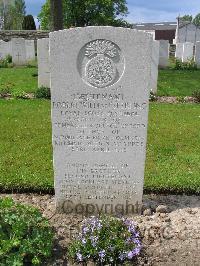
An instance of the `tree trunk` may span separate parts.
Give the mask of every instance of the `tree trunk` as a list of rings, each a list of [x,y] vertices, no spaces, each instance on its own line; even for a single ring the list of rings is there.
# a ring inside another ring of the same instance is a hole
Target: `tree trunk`
[[[63,17],[62,4],[62,0],[50,0],[51,17],[51,30],[54,31],[62,30],[63,28]]]

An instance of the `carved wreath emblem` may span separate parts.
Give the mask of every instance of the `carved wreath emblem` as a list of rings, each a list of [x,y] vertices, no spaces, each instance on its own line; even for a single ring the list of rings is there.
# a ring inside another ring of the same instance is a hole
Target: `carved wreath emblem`
[[[117,52],[115,47],[110,41],[104,40],[97,40],[90,43],[86,46],[85,56],[89,58],[90,59],[87,64],[85,68],[85,75],[87,82],[93,86],[102,88],[108,86],[113,83],[115,79],[117,70],[114,61],[113,63],[113,58],[116,56]]]

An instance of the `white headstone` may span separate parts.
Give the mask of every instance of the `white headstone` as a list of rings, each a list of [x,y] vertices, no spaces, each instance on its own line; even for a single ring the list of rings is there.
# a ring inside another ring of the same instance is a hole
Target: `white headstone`
[[[12,44],[12,62],[16,65],[25,65],[27,63],[26,60],[26,54],[25,39],[21,38],[14,38],[11,40]]]
[[[0,60],[4,59],[9,53],[11,55],[10,47],[10,43],[9,42],[5,42],[2,40],[0,40]]]
[[[54,153],[55,189],[57,208],[65,212],[78,212],[95,213],[101,211],[105,213],[134,212],[142,201],[146,146],[150,82],[152,43],[152,37],[148,34],[129,29],[109,27],[84,27],[50,33],[50,59],[52,106],[53,147]]]
[[[183,53],[183,49],[184,43],[177,43],[176,45],[176,49],[175,56],[176,58],[182,61]]]
[[[160,44],[159,41],[153,41],[152,55],[151,68],[151,91],[155,93],[157,92],[157,88],[158,74],[159,57],[159,48]]]
[[[35,45],[34,40],[25,40],[26,50],[26,58],[27,62],[30,61],[34,61],[35,59]]]
[[[43,39],[38,39],[37,44],[37,50],[38,68],[38,87],[46,87],[50,88],[50,78],[49,59],[49,38],[45,38]]]
[[[195,52],[195,61],[199,69],[200,67],[200,42],[198,42],[196,43]]]
[[[164,68],[168,66],[169,64],[169,41],[167,40],[160,40],[159,43],[160,41],[159,57],[159,66],[162,68]]]
[[[194,44],[189,42],[185,42],[183,46],[183,51],[182,62],[187,62],[187,61],[192,59],[193,58],[193,54]]]

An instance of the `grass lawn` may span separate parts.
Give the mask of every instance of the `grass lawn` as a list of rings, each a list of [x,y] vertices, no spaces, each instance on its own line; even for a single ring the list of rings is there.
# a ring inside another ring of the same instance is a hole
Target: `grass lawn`
[[[184,70],[180,70],[167,69],[163,70],[159,70],[158,87],[158,95],[161,96],[192,96],[192,94],[195,90],[199,89],[200,91],[200,70],[192,71]]]
[[[33,91],[34,93],[37,88],[37,82],[38,77],[33,77],[33,74],[37,74],[37,68],[35,67],[30,68],[28,67],[18,67],[13,68],[0,68],[0,91],[8,89],[11,92],[19,92],[23,91],[27,93],[32,93]]]
[[[196,71],[181,71],[169,69],[165,70],[159,70],[158,89],[158,96],[192,96],[193,91],[200,88],[200,70]],[[30,68],[26,67],[22,67],[20,68],[0,68],[0,91],[8,88],[12,92],[18,92],[23,91],[27,93],[35,92],[37,86],[37,77],[32,76],[33,74],[37,74],[37,67]]]
[[[0,183],[0,190],[9,190],[28,191],[28,190],[48,192],[53,190],[52,148],[51,143],[50,101],[46,100],[0,100]],[[151,103],[150,108],[148,137],[147,157],[145,179],[145,185],[146,191],[154,191],[191,192],[200,192],[200,105],[194,104],[179,104],[175,105],[165,104]]]

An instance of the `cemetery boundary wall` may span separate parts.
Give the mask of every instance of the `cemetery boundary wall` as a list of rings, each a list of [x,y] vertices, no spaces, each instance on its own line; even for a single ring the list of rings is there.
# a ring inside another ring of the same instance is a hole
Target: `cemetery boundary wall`
[[[48,38],[49,36],[49,31],[45,31],[37,30],[39,31],[31,30],[23,30],[19,31],[15,30],[11,31],[7,30],[7,31],[0,30],[0,40],[6,41],[10,41],[13,38],[22,38],[30,40],[35,40],[43,38]]]

